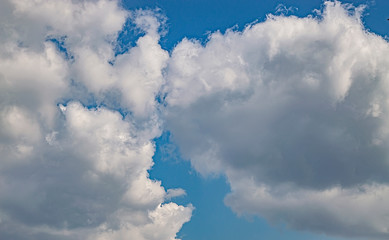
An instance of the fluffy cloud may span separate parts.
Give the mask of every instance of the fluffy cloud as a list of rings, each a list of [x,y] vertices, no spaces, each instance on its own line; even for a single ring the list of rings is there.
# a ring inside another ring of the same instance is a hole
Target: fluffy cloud
[[[293,228],[337,235],[386,239],[389,235],[387,202],[389,198],[388,135],[389,46],[387,41],[365,30],[360,19],[361,9],[335,2],[325,2],[322,12],[304,18],[269,15],[266,21],[250,25],[241,32],[232,30],[213,33],[205,45],[186,38],[173,49],[171,56],[159,44],[162,18],[151,11],[125,11],[114,1],[103,0],[19,1],[9,0],[0,2],[0,170],[0,239],[101,239],[171,240],[191,216],[192,206],[179,206],[169,200],[186,192],[181,189],[164,189],[159,181],[151,180],[148,174],[155,148],[152,139],[159,136],[165,125],[171,132],[184,155],[201,174],[226,174],[232,190],[224,201],[239,214],[257,214],[273,222],[282,222]],[[132,49],[117,55],[117,36],[129,20],[143,33]],[[156,99],[163,102],[164,109]]]
[[[163,239],[170,240],[175,238],[182,225],[190,219],[193,206],[179,206],[169,200],[186,192],[181,189],[164,189],[160,182],[149,178],[148,171],[153,165],[152,157],[155,149],[152,139],[161,135],[161,121],[158,115],[156,97],[163,82],[162,71],[169,56],[159,45],[159,22],[151,11],[128,12],[120,8],[116,1],[78,1],[62,0],[58,1],[1,1],[0,8],[2,13],[0,17],[0,163],[0,239],[133,239],[140,240]],[[115,56],[116,39],[128,18],[145,33],[128,52]]]
[[[66,106],[61,106],[65,127],[47,138],[47,144],[37,141],[34,146],[38,151],[25,157],[26,162],[6,167],[3,164],[0,204],[2,208],[2,236],[7,236],[21,227],[21,239],[33,239],[39,236],[46,238],[61,237],[65,239],[122,239],[130,237],[137,239],[157,239],[150,231],[161,239],[172,239],[183,223],[190,219],[192,207],[179,206],[173,203],[162,204],[168,196],[160,182],[149,180],[147,170],[153,165],[152,158],[155,146],[117,112],[102,108],[96,109],[87,109],[80,104],[71,102]]]
[[[266,21],[250,25],[241,32],[230,30],[223,34],[219,32],[211,34],[208,42],[204,46],[194,40],[185,39],[174,48],[167,70],[167,83],[165,87],[167,107],[166,122],[185,157],[190,159],[194,167],[203,174],[226,174],[232,190],[225,202],[240,214],[257,214],[275,222],[282,222],[293,228],[346,236],[366,236],[386,239],[389,235],[388,217],[389,210],[383,202],[388,200],[389,175],[388,156],[388,120],[389,48],[387,41],[365,30],[360,19],[361,9],[335,2],[325,2],[323,9],[318,15],[301,18],[269,15]]]

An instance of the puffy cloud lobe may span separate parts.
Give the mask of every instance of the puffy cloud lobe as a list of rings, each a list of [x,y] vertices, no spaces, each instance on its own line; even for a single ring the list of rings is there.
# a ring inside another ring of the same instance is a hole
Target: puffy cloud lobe
[[[360,20],[361,9],[335,2],[325,2],[323,11],[316,17],[309,16],[304,18],[269,15],[265,22],[250,25],[241,32],[230,30],[223,34],[218,32],[211,34],[207,43],[203,46],[195,41],[185,39],[174,48],[167,70],[166,99],[168,105],[166,114],[167,124],[185,157],[191,159],[192,165],[203,174],[225,174],[231,185],[232,192],[226,199],[226,203],[239,213],[254,213],[275,221],[281,221],[294,228],[347,236],[362,236],[387,238],[389,234],[386,215],[388,211],[381,199],[387,199],[388,173],[388,97],[387,86],[389,82],[388,60],[389,46],[385,40],[365,30]]]
[[[9,11],[15,13],[4,22],[11,22],[3,27],[10,37],[9,42],[20,42],[29,49],[41,50],[46,39],[56,39],[62,43],[72,60],[68,62],[70,78],[77,83],[85,86],[87,90],[84,94],[93,93],[100,102],[104,101],[111,92],[119,92],[117,97],[121,106],[134,113],[136,117],[147,118],[156,108],[154,99],[164,81],[162,77],[162,70],[165,66],[169,54],[159,46],[158,42],[160,38],[159,32],[160,26],[159,18],[153,11],[136,11],[131,13],[121,9],[116,1],[101,1],[61,1],[57,2],[43,1],[11,1],[12,5],[6,2],[5,6],[11,5]],[[133,19],[134,24],[146,34],[138,39],[137,45],[126,53],[115,57],[114,47],[118,33],[129,16]],[[84,96],[71,96],[80,99]],[[5,49],[9,48],[4,43]]]
[[[55,237],[66,239],[124,239],[130,237],[137,239],[173,239],[183,224],[190,219],[192,207],[179,206],[174,203],[161,204],[171,197],[164,189],[159,181],[149,180],[147,171],[152,166],[153,144],[149,139],[134,134],[142,134],[117,112],[102,108],[98,109],[88,109],[75,102],[61,107],[64,117],[65,128],[54,134],[50,134],[46,144],[39,141],[34,141],[34,148],[38,149],[35,153],[24,157],[28,161],[2,169],[0,205],[2,209],[1,233],[3,237],[10,236],[19,237],[10,233],[20,228],[20,234],[33,239],[40,236],[49,239]]]
[[[39,47],[48,35],[55,35],[66,36],[71,44],[88,46],[97,49],[107,48],[106,44],[107,40],[114,41],[117,33],[121,29],[128,14],[129,13],[118,7],[117,1],[107,1],[103,0],[93,1],[74,1],[66,0],[55,2],[45,0],[41,1],[34,0],[32,1],[12,1],[8,1],[2,4],[12,15],[5,21],[9,25],[4,27],[14,39],[21,41],[24,45],[34,49]]]
[[[132,20],[146,33],[130,51],[115,57],[115,46],[118,33],[131,13],[120,8],[117,1],[73,1],[64,0],[55,2],[47,1],[3,1],[0,6],[2,12],[0,28],[1,35],[0,42],[0,181],[0,238],[9,239],[163,239],[170,240],[175,238],[182,225],[190,219],[193,206],[179,206],[169,200],[184,193],[181,189],[164,189],[160,182],[149,178],[148,171],[153,164],[152,158],[155,148],[152,140],[161,134],[161,121],[158,115],[155,98],[163,82],[162,70],[169,55],[159,45],[159,24],[151,12],[137,12]],[[85,104],[102,105],[107,107],[87,108]],[[111,108],[122,109],[123,115]],[[91,102],[87,96],[97,100]]]
[[[91,47],[88,41],[86,47],[83,41],[72,44],[70,39],[68,49],[74,56],[72,76],[87,87],[88,90],[96,95],[101,102],[108,98],[112,98],[111,92],[119,91],[119,96],[113,96],[119,99],[119,104],[122,108],[132,112],[136,118],[146,119],[155,113],[156,107],[157,109],[155,98],[164,82],[162,74],[162,70],[166,65],[169,55],[159,44],[160,35],[158,31],[160,24],[152,11],[138,11],[133,14],[134,22],[138,28],[145,32],[145,35],[141,37],[137,40],[136,45],[127,52],[116,57],[111,42],[107,42],[98,45],[98,48]]]
[[[124,216],[127,221],[125,223],[118,231],[106,231],[96,237],[94,236],[90,239],[106,240],[113,239],[117,239],[121,240],[128,239],[128,236],[132,236],[136,239],[144,240],[153,239],[151,240],[166,239],[171,239],[179,230],[184,222],[189,221],[193,207],[191,206],[186,207],[180,206],[174,203],[168,203],[158,207],[153,211],[149,212],[148,218],[153,221],[149,223],[142,222],[140,226],[131,225],[130,217],[133,217],[133,214],[128,216]]]
[[[43,50],[39,52],[30,51],[29,49],[20,48],[13,44],[8,45],[10,48],[0,52],[0,56],[2,56],[2,62],[0,63],[1,95],[1,107],[6,109],[6,106],[16,105],[20,107],[25,111],[32,108],[36,108],[42,119],[47,125],[52,126],[56,107],[53,103],[58,99],[62,92],[67,90],[66,78],[68,69],[66,63],[57,52],[54,45],[46,42]]]

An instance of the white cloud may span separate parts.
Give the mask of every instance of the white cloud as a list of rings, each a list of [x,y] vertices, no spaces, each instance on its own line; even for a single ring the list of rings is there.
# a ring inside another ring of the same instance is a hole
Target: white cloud
[[[100,0],[96,1],[11,1],[0,2],[0,34],[0,167],[0,239],[101,239],[170,240],[175,238],[182,225],[190,219],[193,207],[177,205],[169,200],[183,192],[179,190],[164,190],[160,181],[150,180],[148,172],[153,164],[152,156],[155,150],[153,139],[161,134],[161,124],[155,98],[163,82],[162,71],[169,56],[159,45],[159,22],[151,11],[131,13],[121,8],[117,1]],[[132,21],[145,31],[145,35],[138,39],[136,46],[120,56],[115,57],[116,38],[129,17],[133,17]],[[104,106],[93,108],[85,105]]]
[[[25,48],[19,47],[12,43],[9,44],[0,50],[0,55],[2,59],[0,66],[1,106],[2,108],[11,105],[16,105],[25,109],[23,111],[32,111],[28,109],[35,109],[41,116],[42,119],[50,128],[53,124],[53,118],[56,110],[55,101],[60,98],[61,94],[67,91],[67,85],[66,81],[67,73],[67,63],[60,57],[53,44],[47,43],[43,44],[43,49],[38,52]]]
[[[159,205],[154,211],[150,211],[148,217],[152,221],[148,223],[143,223],[139,226],[131,225],[130,217],[133,218],[133,213],[129,216],[122,216],[127,220],[125,225],[121,226],[121,228],[117,231],[111,231],[105,232],[96,237],[93,236],[91,239],[105,240],[116,239],[121,240],[128,239],[128,236],[133,236],[134,239],[145,240],[156,240],[163,239],[170,240],[181,227],[184,222],[189,221],[193,207],[191,206],[186,207],[180,206],[174,203]]]
[[[156,32],[152,32],[140,38],[137,42],[137,46],[131,49],[129,53],[118,57],[115,64],[118,70],[118,86],[122,89],[124,106],[130,108],[138,117],[144,117],[155,111],[156,107],[155,97],[158,93],[164,81],[162,74],[162,69],[164,68],[169,57],[168,53],[162,49],[158,43],[159,39],[159,35],[156,35]]]
[[[164,89],[167,94],[166,124],[184,155],[198,171],[204,174],[226,174],[233,192],[226,198],[227,204],[240,214],[257,214],[273,221],[282,221],[292,228],[345,236],[356,236],[386,239],[389,235],[387,215],[389,211],[383,202],[388,200],[387,189],[389,185],[388,150],[388,120],[389,46],[386,40],[365,30],[360,19],[361,9],[335,2],[325,2],[323,10],[317,17],[309,16],[304,18],[269,15],[266,21],[248,26],[242,32],[230,30],[223,34],[218,32],[211,34],[208,42],[204,46],[194,40],[185,39],[174,48],[167,70],[167,82]]]
[[[153,164],[154,145],[148,137],[148,132],[145,136],[119,113],[105,108],[88,109],[75,101],[61,107],[64,117],[63,123],[65,127],[59,128],[55,135],[56,144],[45,143],[43,139],[34,141],[32,145],[38,151],[23,157],[29,162],[8,166],[2,163],[0,208],[5,212],[0,232],[2,237],[13,236],[14,239],[19,239],[17,235],[11,235],[14,230],[21,228],[20,234],[34,238],[44,235],[48,238],[58,237],[65,239],[124,239],[130,237],[134,239],[173,239],[183,223],[189,221],[193,206],[179,206],[174,203],[161,204],[172,197],[171,191],[166,192],[159,181],[150,180],[147,172]]]

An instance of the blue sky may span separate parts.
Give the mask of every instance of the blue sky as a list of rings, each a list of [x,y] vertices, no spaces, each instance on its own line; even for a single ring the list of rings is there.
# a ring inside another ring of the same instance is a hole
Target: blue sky
[[[41,0],[5,0],[0,3],[0,239],[29,240],[38,239],[85,240],[204,240],[225,239],[308,240],[387,239],[389,235],[389,128],[389,46],[387,38],[389,34],[389,2],[382,0],[330,1],[314,0],[255,1],[157,0]]]

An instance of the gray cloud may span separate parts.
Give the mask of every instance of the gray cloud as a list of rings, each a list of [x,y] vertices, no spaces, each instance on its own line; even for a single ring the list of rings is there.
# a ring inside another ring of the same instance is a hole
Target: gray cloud
[[[226,198],[227,205],[240,214],[257,214],[271,221],[282,222],[293,228],[346,236],[361,236],[387,238],[389,233],[387,216],[388,210],[382,199],[387,199],[388,177],[388,90],[388,43],[380,37],[366,31],[360,20],[361,9],[335,2],[326,2],[323,11],[316,17],[309,16],[304,18],[269,15],[265,22],[250,25],[241,32],[230,30],[223,34],[218,32],[211,34],[205,47],[193,40],[184,39],[174,50],[167,69],[167,101],[166,124],[183,153],[201,174],[225,174],[230,182],[232,192]]]

